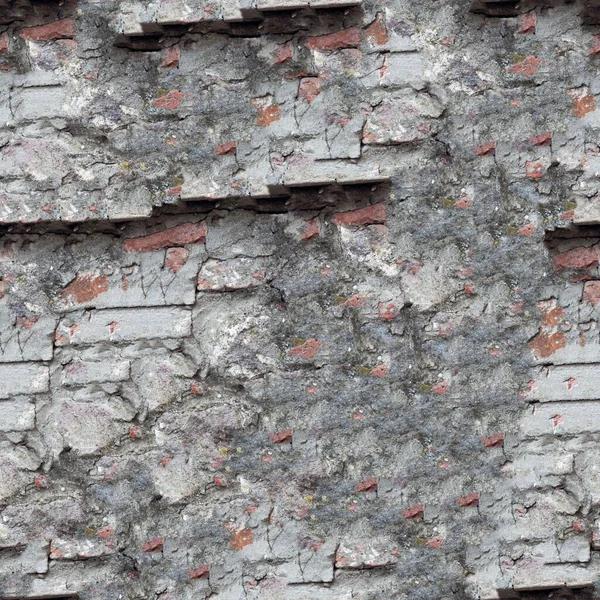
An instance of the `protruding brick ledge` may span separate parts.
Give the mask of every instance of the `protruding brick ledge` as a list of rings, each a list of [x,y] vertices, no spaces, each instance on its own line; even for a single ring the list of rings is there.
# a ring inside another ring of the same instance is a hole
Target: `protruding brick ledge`
[[[146,6],[137,1],[127,3],[122,7],[120,16],[119,33],[129,37],[160,34],[164,27],[177,26],[188,26],[199,23],[220,21],[229,22],[255,21],[263,18],[263,13],[303,9],[323,9],[356,6],[362,4],[360,0],[222,0],[214,5],[196,0],[188,1],[179,0],[168,4],[155,0]]]
[[[390,175],[386,170],[375,164],[353,163],[341,160],[318,161],[297,165],[288,169],[281,175],[265,179],[250,173],[244,181],[236,180],[236,189],[232,189],[231,182],[220,183],[205,178],[201,176],[187,175],[180,191],[181,201],[206,200],[214,201],[247,196],[258,198],[267,198],[290,195],[293,189],[297,188],[333,185],[347,186],[380,183],[390,181]]]
[[[471,12],[481,13],[493,17],[513,17],[518,14],[517,10],[518,0],[473,0],[471,7]]]

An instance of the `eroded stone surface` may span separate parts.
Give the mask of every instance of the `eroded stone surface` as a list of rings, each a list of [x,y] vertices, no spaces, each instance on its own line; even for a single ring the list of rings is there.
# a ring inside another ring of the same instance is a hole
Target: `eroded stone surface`
[[[282,0],[251,2],[67,2],[0,2],[0,260],[0,596],[97,598],[349,600],[353,598],[491,598],[529,589],[597,582],[600,411],[595,386],[600,355],[598,328],[599,286],[597,65],[600,49],[590,3],[480,2],[354,2]]]

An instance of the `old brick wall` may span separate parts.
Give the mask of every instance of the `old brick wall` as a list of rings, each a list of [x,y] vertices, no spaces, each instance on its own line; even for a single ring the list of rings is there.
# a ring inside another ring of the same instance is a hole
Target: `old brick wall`
[[[0,1],[0,598],[295,600],[398,600],[593,597],[600,582],[600,341],[597,327],[600,298],[599,114],[600,7],[597,2],[512,2],[415,0],[162,0]]]

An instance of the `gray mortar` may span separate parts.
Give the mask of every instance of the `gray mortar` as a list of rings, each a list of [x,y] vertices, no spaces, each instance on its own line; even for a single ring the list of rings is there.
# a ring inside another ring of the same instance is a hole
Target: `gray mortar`
[[[577,325],[566,333],[570,344],[597,314],[581,300],[580,273],[556,272],[552,260],[559,243],[545,233],[569,226],[568,211],[598,193],[598,110],[576,119],[573,94],[598,94],[597,56],[589,56],[598,27],[581,24],[582,3],[521,3],[519,15],[536,8],[536,34],[518,34],[521,20],[471,14],[469,0],[364,2],[360,7],[274,13],[246,23],[210,22],[165,26],[158,35],[126,37],[120,29],[120,2],[0,3],[0,35],[6,30],[9,42],[0,60],[0,396],[0,598],[32,598],[77,594],[82,599],[367,600],[495,598],[496,590],[595,583],[600,575],[597,540],[599,411],[592,392],[568,406],[573,424],[558,432],[547,431],[555,407],[527,394],[527,383],[540,372],[527,344],[540,329],[539,301],[554,297]],[[167,248],[127,253],[124,241],[200,220],[207,224],[206,242],[186,244],[187,263],[175,273],[165,265]],[[310,52],[305,38],[356,26],[364,31],[379,15],[385,19],[390,41],[378,46],[363,36],[359,49]],[[75,16],[77,40],[26,41],[21,29]],[[386,223],[345,227],[335,222],[335,213],[386,202]],[[260,128],[252,99],[280,105],[281,120]],[[321,92],[311,104],[299,97],[299,71],[321,79]],[[79,300],[65,292],[80,276],[95,280],[99,293]],[[508,70],[530,55],[543,61],[531,77]],[[179,68],[161,68],[167,46],[181,47]],[[174,110],[152,104],[175,89],[185,94]],[[277,46],[291,41],[295,51],[289,62],[275,63]],[[487,448],[481,438],[504,432],[504,446]],[[236,154],[217,155],[213,146],[236,140]],[[552,145],[533,146],[528,138],[552,131]],[[476,156],[475,147],[495,140],[495,155]],[[542,178],[526,177],[526,162],[541,163]],[[479,506],[461,506],[458,499],[478,492]],[[308,241],[301,238],[312,218],[319,232]],[[377,477],[377,490],[358,491],[356,485]],[[396,125],[379,121],[387,102]],[[392,319],[382,318],[380,305],[394,304]],[[211,566],[209,577],[191,578],[201,565]],[[404,512],[423,504],[423,516]]]

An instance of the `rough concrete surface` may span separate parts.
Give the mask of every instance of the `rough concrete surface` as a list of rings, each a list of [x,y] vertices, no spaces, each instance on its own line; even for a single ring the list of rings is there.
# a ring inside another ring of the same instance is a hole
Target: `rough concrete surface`
[[[404,600],[594,598],[600,591],[600,147],[600,3],[594,1],[382,0],[0,0],[0,599],[58,598],[180,600]]]

